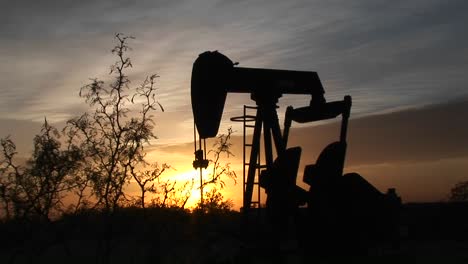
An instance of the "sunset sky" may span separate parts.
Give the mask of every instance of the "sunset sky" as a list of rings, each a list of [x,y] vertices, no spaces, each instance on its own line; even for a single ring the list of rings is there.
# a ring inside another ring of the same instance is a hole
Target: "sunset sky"
[[[444,199],[455,182],[468,179],[468,37],[466,33],[468,2],[460,0],[441,0],[383,1],[379,0],[337,1],[125,1],[96,0],[70,1],[59,0],[26,1],[19,0],[3,3],[0,13],[0,138],[11,134],[24,156],[31,150],[32,140],[45,116],[59,128],[68,119],[88,109],[78,95],[79,88],[95,77],[109,80],[109,66],[115,60],[110,51],[114,44],[113,35],[119,31],[137,38],[130,43],[133,49],[130,54],[133,64],[130,76],[135,86],[152,72],[160,75],[158,97],[166,112],[157,114],[155,132],[159,138],[150,147],[149,156],[155,160],[172,164],[177,169],[169,174],[190,177],[196,173],[190,168],[193,157],[192,133],[193,123],[190,101],[190,83],[192,63],[200,53],[209,50],[219,50],[241,66],[311,71],[317,71],[324,86],[327,100],[332,101],[351,94],[353,103],[348,140],[349,145],[345,171],[357,171],[382,191],[394,186],[405,201],[436,201]],[[302,165],[314,163],[318,152],[339,134],[335,122],[318,125],[295,127],[291,136],[291,145],[303,146]],[[229,117],[240,115],[244,104],[253,104],[248,95],[229,95],[220,132],[231,126],[236,132],[233,140],[235,157],[228,160],[241,176],[241,126],[229,121]],[[308,104],[310,97],[284,95],[279,104],[281,115],[288,104],[298,107]],[[239,205],[241,201],[241,177],[236,186],[229,186],[225,194]],[[301,169],[298,178],[303,179]]]

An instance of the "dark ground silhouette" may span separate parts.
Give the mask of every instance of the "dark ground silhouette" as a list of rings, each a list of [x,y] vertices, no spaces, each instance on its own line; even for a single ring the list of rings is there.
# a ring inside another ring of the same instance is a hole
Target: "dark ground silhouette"
[[[307,230],[311,223],[307,222],[293,224],[297,232],[278,237],[276,232],[271,232],[271,226],[266,217],[258,219],[253,218],[251,223],[252,231],[247,234],[243,233],[240,227],[242,218],[240,212],[228,211],[215,211],[205,214],[177,209],[157,208],[136,209],[129,208],[116,211],[109,223],[104,214],[92,211],[85,211],[77,215],[65,216],[53,222],[7,222],[0,225],[1,242],[0,253],[3,263],[337,263],[350,260],[362,263],[465,263],[468,259],[468,203],[431,203],[427,204],[404,204],[398,226],[399,231],[397,244],[381,241],[368,244],[359,251],[351,252],[347,249],[356,248],[347,237],[334,236],[333,246]],[[108,259],[103,256],[103,239],[110,223],[111,227]],[[330,247],[326,250],[321,243]],[[305,237],[296,234],[308,234]]]

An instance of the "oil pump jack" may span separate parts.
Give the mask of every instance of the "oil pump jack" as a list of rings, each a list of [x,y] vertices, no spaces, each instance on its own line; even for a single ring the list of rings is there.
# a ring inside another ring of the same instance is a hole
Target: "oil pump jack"
[[[197,168],[207,166],[207,162],[202,153],[206,153],[202,145],[201,141],[207,138],[217,136],[227,93],[246,93],[251,95],[251,99],[257,103],[257,113],[256,117],[246,186],[243,198],[243,208],[246,212],[250,209],[258,154],[260,150],[260,143],[262,128],[264,137],[266,168],[270,168],[273,164],[273,151],[272,138],[278,156],[282,156],[286,149],[285,141],[281,133],[278,117],[276,109],[278,100],[283,94],[302,94],[311,96],[311,106],[319,106],[325,103],[323,87],[316,72],[295,71],[234,67],[234,63],[228,58],[219,52],[203,52],[194,63],[192,73],[191,89],[192,107],[196,128],[200,137],[199,148],[196,152],[196,158],[193,165]]]
[[[217,136],[226,99],[228,93],[248,93],[256,105],[256,114],[249,161],[243,196],[243,210],[246,215],[251,208],[254,183],[260,184],[267,194],[266,204],[269,217],[280,223],[300,206],[307,204],[309,211],[322,220],[317,225],[332,225],[346,217],[350,223],[361,223],[364,217],[373,222],[376,218],[369,215],[379,215],[377,221],[386,214],[376,213],[387,209],[384,195],[359,175],[355,173],[343,175],[343,170],[345,158],[347,129],[351,106],[351,97],[346,95],[342,101],[326,102],[324,95],[324,89],[316,72],[239,67],[224,55],[216,51],[212,52],[207,51],[199,55],[193,65],[191,85],[191,96],[194,119],[195,155],[194,168],[207,168],[205,139]],[[297,174],[301,152],[301,147],[287,148],[289,133],[292,122],[305,123],[333,118],[342,115],[341,131],[339,140],[327,146],[319,156],[316,164],[306,165],[303,181],[311,186],[307,191],[296,185]],[[290,94],[311,96],[310,105],[298,108],[288,107],[285,116],[284,130],[281,132],[277,111],[278,98]],[[256,180],[256,171],[260,165],[258,159],[261,146],[262,130],[265,161],[264,169]],[[196,132],[199,136],[197,141]]]

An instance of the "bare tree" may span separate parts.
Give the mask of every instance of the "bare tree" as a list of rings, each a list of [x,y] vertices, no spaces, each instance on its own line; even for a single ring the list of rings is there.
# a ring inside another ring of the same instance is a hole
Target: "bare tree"
[[[191,181],[186,181],[183,185],[178,188],[176,192],[178,194],[173,198],[174,204],[174,206],[184,209],[186,205],[192,194],[193,186],[194,188],[194,180],[192,177]]]
[[[130,58],[126,56],[126,52],[130,49],[127,43],[132,37],[116,34],[117,44],[111,52],[117,56],[117,60],[111,67],[110,74],[114,74],[114,81],[107,86],[101,80],[93,79],[91,83],[81,88],[80,95],[90,106],[94,108],[94,112],[84,114],[79,117],[69,120],[65,129],[70,138],[86,155],[86,163],[83,169],[90,184],[92,192],[97,199],[96,206],[101,206],[108,211],[114,210],[125,195],[123,189],[132,177],[137,180],[139,175],[135,169],[146,165],[144,147],[151,140],[156,138],[153,132],[154,125],[153,112],[158,109],[165,111],[155,98],[156,94],[155,82],[158,76],[154,75],[147,77],[139,87],[132,89],[126,71],[132,66]],[[140,112],[135,112],[134,108],[140,106]]]
[[[155,74],[148,76],[139,86],[132,88],[127,72],[132,66],[131,59],[126,55],[130,48],[127,43],[134,37],[117,34],[115,36],[117,43],[112,52],[117,58],[116,62],[110,67],[110,73],[113,77],[113,81],[108,84],[96,78],[91,80],[91,83],[82,87],[79,94],[91,108],[90,111],[68,121],[64,131],[69,137],[68,141],[83,151],[85,159],[82,169],[84,178],[82,187],[86,189],[89,183],[91,193],[96,199],[95,207],[104,209],[105,218],[102,236],[96,253],[102,258],[103,263],[109,263],[114,225],[112,216],[117,208],[129,201],[124,192],[124,187],[130,183],[131,179],[140,180],[144,193],[149,181],[143,184],[144,179],[143,175],[138,173],[138,169],[144,169],[148,164],[145,158],[145,146],[150,143],[150,140],[157,139],[153,131],[155,125],[153,113],[158,109],[165,111],[156,99],[156,81],[159,76]]]
[[[145,208],[145,197],[147,192],[156,193],[158,188],[156,180],[159,180],[159,178],[164,172],[171,167],[165,163],[160,166],[157,162],[150,165],[151,169],[147,169],[138,171],[133,167],[131,167],[131,172],[132,176],[138,185],[140,189],[140,194],[139,201],[141,208]]]
[[[230,139],[233,132],[231,127],[227,129],[227,134],[220,134],[217,138],[214,144],[212,149],[207,152],[213,156],[213,158],[209,160],[211,168],[211,171],[209,175],[207,180],[203,181],[203,188],[209,185],[214,185],[222,189],[225,187],[225,182],[224,178],[226,177],[232,180],[236,183],[237,176],[234,170],[232,170],[229,163],[222,163],[223,155],[227,158],[234,155],[230,150],[232,146]]]
[[[0,143],[2,150],[2,159],[0,162],[0,197],[3,208],[5,211],[5,216],[8,221],[13,217],[17,218],[25,214],[27,198],[21,188],[20,183],[24,173],[24,168],[16,164],[14,161],[16,154],[16,146],[9,136],[8,137],[0,139]]]
[[[232,128],[228,128],[227,134],[220,134],[217,138],[211,150],[207,153],[213,157],[209,161],[209,166],[211,166],[211,170],[208,176],[208,179],[204,180],[200,187],[204,189],[208,186],[213,186],[213,189],[207,193],[208,201],[203,200],[203,204],[199,204],[199,208],[204,208],[206,211],[205,205],[211,208],[215,205],[215,202],[221,207],[228,204],[233,204],[226,201],[222,201],[223,197],[220,191],[226,186],[225,178],[231,179],[236,185],[236,180],[237,176],[234,170],[232,170],[229,163],[223,163],[223,157],[228,158],[234,154],[231,151],[232,143],[230,142],[231,136],[233,132]],[[221,196],[221,200],[219,199]]]
[[[168,207],[169,200],[171,195],[175,192],[176,188],[177,181],[172,181],[168,180],[160,184],[160,186],[162,189],[162,197],[160,202],[160,206],[163,207]]]
[[[164,180],[158,178],[156,183],[150,192],[154,195],[151,201],[151,206],[159,208],[177,208],[184,209],[190,197],[191,197],[195,182],[193,178],[189,181],[176,182],[178,181],[168,179]]]

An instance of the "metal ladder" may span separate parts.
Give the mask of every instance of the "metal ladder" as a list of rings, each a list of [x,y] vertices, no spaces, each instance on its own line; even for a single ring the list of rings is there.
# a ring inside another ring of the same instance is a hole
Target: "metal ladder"
[[[249,164],[250,154],[250,150],[252,146],[252,142],[247,143],[247,130],[249,129],[254,130],[255,125],[251,123],[255,123],[257,117],[256,116],[257,107],[244,105],[243,110],[243,115],[238,117],[231,118],[232,121],[239,122],[243,122],[243,195],[245,195],[247,183],[247,173],[248,169],[251,164]],[[256,170],[251,203],[251,208],[261,208],[261,189],[259,183],[259,178],[261,170],[266,168],[266,164],[262,164],[261,153],[261,148],[259,148],[256,164],[252,164],[255,166]],[[255,111],[255,114],[248,113]]]

